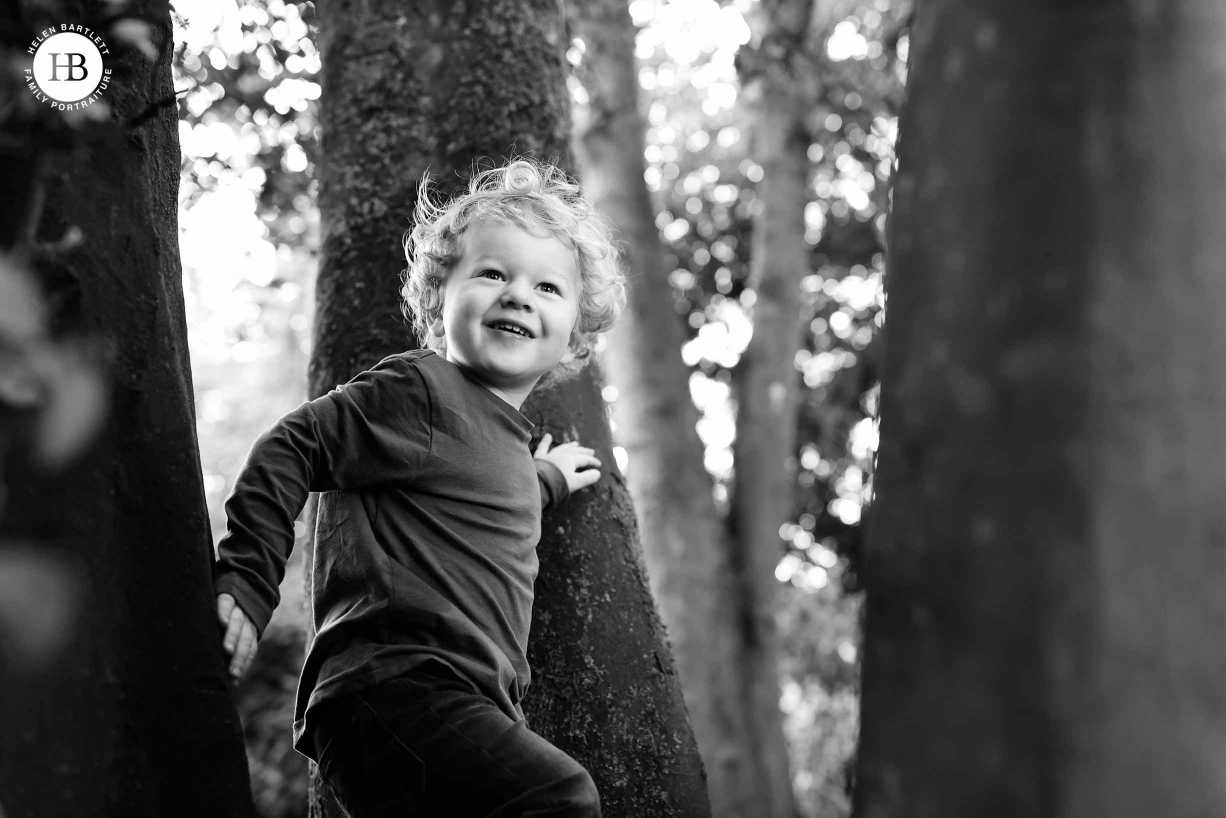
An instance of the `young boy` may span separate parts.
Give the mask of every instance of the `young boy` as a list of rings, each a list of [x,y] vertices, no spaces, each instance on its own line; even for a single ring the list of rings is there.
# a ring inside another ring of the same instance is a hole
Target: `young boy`
[[[428,348],[391,356],[334,391],[289,413],[256,442],[227,502],[228,530],[219,546],[218,611],[232,675],[243,675],[274,608],[293,538],[293,524],[311,491],[320,492],[311,606],[317,633],[304,662],[295,709],[295,748],[314,760],[350,818],[434,816],[441,818],[599,816],[599,799],[589,775],[577,762],[525,727],[520,704],[530,679],[526,655],[542,507],[599,480],[593,450],[544,438],[533,456],[528,445],[533,426],[518,409],[542,377],[563,377],[583,366],[598,333],[610,328],[625,302],[624,283],[607,227],[574,186],[553,166],[519,160],[475,176],[467,193],[442,207],[432,204],[428,179],[422,184],[417,224],[404,243],[409,264],[402,291],[406,311]]]

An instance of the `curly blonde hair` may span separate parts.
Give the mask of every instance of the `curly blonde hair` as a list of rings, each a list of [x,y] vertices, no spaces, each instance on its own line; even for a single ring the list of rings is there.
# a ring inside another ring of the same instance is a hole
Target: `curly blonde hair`
[[[550,235],[575,250],[581,281],[578,318],[569,342],[574,359],[560,365],[550,374],[558,378],[576,373],[586,364],[599,334],[611,328],[626,303],[625,278],[608,220],[596,212],[577,184],[555,166],[520,156],[501,166],[474,173],[467,191],[442,204],[434,202],[430,175],[426,174],[420,183],[415,226],[403,237],[407,264],[401,289],[403,311],[424,345],[442,354],[446,352],[446,339],[432,334],[428,328],[443,315],[443,282],[463,252],[462,237],[467,229],[477,223],[517,226],[537,236]]]

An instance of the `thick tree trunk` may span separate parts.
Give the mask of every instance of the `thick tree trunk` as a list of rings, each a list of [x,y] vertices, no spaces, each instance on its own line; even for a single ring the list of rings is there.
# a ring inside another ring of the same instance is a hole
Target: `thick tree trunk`
[[[1078,4],[995,2],[976,5],[936,0],[920,5],[895,194],[882,400],[882,436],[871,529],[858,810],[863,816],[1036,816],[1202,816],[1226,814],[1226,716],[1221,681],[1226,671],[1222,495],[1226,494],[1225,280],[1226,157],[1220,148],[1226,102],[1202,91],[1226,83],[1226,7],[1210,2]]]
[[[398,315],[398,274],[405,266],[398,241],[412,218],[416,184],[428,168],[448,195],[464,184],[474,161],[531,152],[544,159],[565,157],[570,125],[564,54],[567,40],[559,4],[550,0],[490,0],[457,6],[441,3],[414,5],[382,1],[321,3],[324,134],[320,202],[324,226],[323,259],[317,292],[316,345],[311,367],[311,392],[318,395],[385,355],[416,345]],[[544,520],[529,657],[535,678],[524,704],[532,727],[589,768],[601,793],[606,816],[706,816],[707,802],[701,767],[664,636],[647,585],[627,490],[616,470],[606,466],[607,476],[593,489],[576,496]],[[607,464],[614,463],[597,371],[589,369],[576,379],[531,397],[524,413],[556,439],[580,438]]]
[[[634,46],[635,29],[625,1],[594,0],[579,9],[580,34],[585,44],[585,85],[591,99],[576,128],[576,148],[584,184],[601,211],[614,220],[626,245],[631,282],[630,303],[605,355],[611,380],[620,393],[613,407],[619,440],[629,454],[628,482],[638,512],[650,577],[679,667],[685,698],[709,777],[712,814],[718,818],[753,818],[778,814],[763,807],[779,800],[770,793],[773,779],[767,756],[760,753],[754,706],[737,668],[754,658],[741,655],[742,614],[746,601],[732,578],[726,528],[717,513],[696,427],[698,414],[689,396],[688,373],[679,353],[686,333],[674,309],[663,254],[644,177],[645,122],[641,114]],[[779,721],[776,693],[774,723]]]
[[[77,566],[80,614],[69,650],[47,676],[13,691],[5,683],[0,745],[0,802],[8,818],[36,816],[245,816],[253,814],[241,732],[216,621],[212,579],[213,557],[197,447],[176,225],[179,156],[174,106],[131,128],[119,124],[172,94],[168,47],[154,64],[109,44],[116,78],[104,92],[115,130],[69,154],[54,155],[42,180],[46,198],[38,239],[55,242],[74,226],[84,235],[79,244],[37,264],[39,276],[56,290],[57,323],[96,337],[112,356],[110,421],[100,439],[81,460],[57,476],[9,473],[4,538],[26,541]],[[66,4],[64,22],[102,18],[102,2]],[[170,36],[169,17],[163,12],[158,37]],[[0,682],[10,681],[8,667],[0,670]]]

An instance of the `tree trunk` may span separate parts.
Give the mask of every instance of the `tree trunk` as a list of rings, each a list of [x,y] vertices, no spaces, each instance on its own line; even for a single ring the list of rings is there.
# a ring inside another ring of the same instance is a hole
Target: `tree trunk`
[[[1226,672],[1222,495],[1226,494],[1226,384],[1220,373],[1225,350],[1226,160],[1220,145],[1226,102],[1202,91],[1226,81],[1220,45],[1226,33],[1226,8],[1210,2],[1056,4],[991,2],[967,12],[965,4],[934,0],[921,5],[914,34],[892,227],[877,498],[871,518],[858,813],[867,817],[992,816],[1202,816],[1226,814],[1221,768],[1226,754],[1226,718],[1221,681]]]
[[[584,184],[599,209],[614,221],[626,246],[631,281],[630,302],[605,354],[611,381],[620,393],[613,407],[619,441],[629,454],[628,483],[638,512],[650,577],[679,667],[686,702],[709,775],[712,814],[718,818],[753,818],[778,814],[763,807],[780,800],[771,793],[772,775],[752,721],[757,713],[736,669],[753,658],[741,655],[743,599],[732,579],[727,531],[714,504],[711,480],[703,465],[703,447],[695,428],[699,416],[689,397],[688,372],[679,354],[686,333],[675,311],[652,205],[644,181],[645,122],[641,114],[634,46],[635,29],[625,1],[593,0],[579,10],[580,34],[586,44],[584,81],[591,101],[579,118],[575,143]],[[774,723],[779,722],[776,693]]]
[[[769,816],[791,816],[795,809],[779,703],[778,638],[774,619],[778,597],[775,570],[784,551],[778,530],[794,510],[796,433],[800,376],[793,363],[801,338],[799,311],[800,280],[809,272],[808,248],[804,241],[808,141],[798,127],[795,112],[773,106],[790,102],[770,92],[755,129],[755,154],[765,173],[757,189],[762,208],[754,223],[750,287],[757,296],[753,306],[753,336],[738,367],[736,437],[734,445],[735,473],[731,520],[737,553],[734,559],[746,611],[742,634],[744,658],[739,666],[757,733],[755,750],[765,767],[773,797]]]
[[[172,105],[134,126],[123,125],[157,100],[173,96],[168,47],[154,64],[111,41],[109,63],[117,73],[102,97],[112,110],[110,123],[85,130],[75,152],[51,155],[40,183],[46,196],[38,241],[56,242],[75,226],[83,240],[48,257],[36,252],[38,276],[54,291],[55,323],[93,338],[111,355],[109,423],[98,441],[70,468],[51,477],[27,471],[10,480],[3,536],[60,556],[76,567],[80,612],[67,654],[46,675],[9,690],[8,667],[0,672],[4,696],[0,733],[0,801],[8,818],[39,816],[247,816],[253,813],[241,732],[216,621],[212,579],[213,555],[197,447],[176,224],[179,167],[177,119]],[[63,21],[101,19],[105,3],[66,3]],[[154,42],[170,37],[170,20],[163,10]],[[36,155],[49,149],[44,142],[32,144]],[[11,20],[20,13],[11,7],[3,16]],[[6,224],[2,235],[21,238]]]
[[[567,42],[560,5],[552,0],[489,0],[456,6],[443,3],[407,5],[389,0],[358,2],[321,2],[324,134],[320,200],[324,229],[323,259],[317,289],[316,344],[311,366],[310,391],[316,396],[387,355],[416,345],[398,315],[397,273],[405,266],[398,240],[411,222],[417,182],[428,168],[447,195],[464,186],[474,161],[530,152],[544,159],[565,157],[570,122],[564,53]],[[645,578],[632,510],[622,477],[607,465],[605,479],[544,519],[529,656],[535,680],[524,703],[531,727],[586,765],[600,790],[606,816],[707,816],[705,783],[668,649]],[[556,439],[580,438],[607,464],[614,463],[598,374],[590,368],[576,379],[532,396],[524,413]]]
[[[800,379],[794,360],[806,327],[801,312],[801,281],[810,271],[810,249],[805,240],[804,212],[809,199],[809,135],[804,121],[812,103],[795,73],[803,61],[812,12],[813,0],[786,0],[763,7],[758,23],[761,40],[752,75],[742,69],[743,83],[754,91],[751,151],[764,172],[756,194],[761,207],[753,222],[749,287],[753,292],[753,336],[736,371],[736,404],[735,475],[731,520],[737,552],[734,558],[746,603],[741,674],[757,731],[755,751],[762,757],[773,795],[769,815],[792,816],[796,808],[780,711],[779,652],[775,616],[778,605],[775,570],[784,552],[778,529],[793,514]]]

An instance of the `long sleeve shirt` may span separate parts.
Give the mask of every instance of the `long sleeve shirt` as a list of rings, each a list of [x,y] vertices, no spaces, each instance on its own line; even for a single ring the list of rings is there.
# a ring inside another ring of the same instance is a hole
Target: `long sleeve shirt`
[[[316,634],[304,662],[295,706],[294,745],[304,751],[307,714],[316,703],[391,679],[429,658],[439,659],[470,680],[512,718],[523,718],[519,703],[531,680],[526,656],[543,493],[556,502],[567,494],[564,476],[549,464],[535,465],[529,447],[532,423],[454,364],[429,351],[418,350],[390,357],[335,390],[290,412],[256,442],[227,502],[228,530],[219,545],[218,593],[230,593],[262,634],[278,601],[278,588],[293,541],[293,524],[311,491],[321,492],[317,517],[311,605]]]

